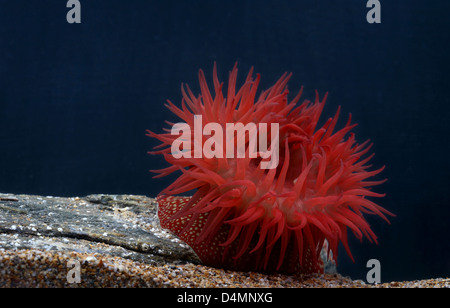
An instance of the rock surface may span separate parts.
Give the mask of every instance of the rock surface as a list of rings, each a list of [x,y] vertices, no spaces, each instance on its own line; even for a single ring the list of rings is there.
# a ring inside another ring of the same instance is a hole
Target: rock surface
[[[0,194],[0,247],[7,250],[34,249],[46,251],[62,251],[84,253],[97,253],[102,255],[115,256],[152,265],[162,265],[168,263],[200,263],[199,259],[190,247],[186,245],[169,233],[161,229],[156,213],[157,205],[154,199],[143,196],[119,195],[91,195],[81,198],[69,198]]]

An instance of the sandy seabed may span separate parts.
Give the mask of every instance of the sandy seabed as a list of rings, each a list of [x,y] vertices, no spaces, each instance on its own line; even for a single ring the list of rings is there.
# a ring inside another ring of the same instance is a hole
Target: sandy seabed
[[[450,278],[441,278],[422,280],[383,283],[379,284],[368,284],[360,280],[355,280],[336,274],[290,276],[278,274],[272,275],[250,272],[236,272],[188,263],[189,264],[168,264],[160,266],[154,266],[118,257],[113,257],[87,253],[44,251],[30,249],[14,251],[0,249],[0,287],[122,287],[173,288],[450,288]]]

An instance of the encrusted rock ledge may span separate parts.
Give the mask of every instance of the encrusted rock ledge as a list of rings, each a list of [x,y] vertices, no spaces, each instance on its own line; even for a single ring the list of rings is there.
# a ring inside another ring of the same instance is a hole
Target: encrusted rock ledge
[[[0,287],[368,287],[369,285],[333,274],[300,277],[234,272],[202,266],[198,258],[190,248],[168,232],[161,229],[156,213],[157,207],[154,199],[143,196],[127,195],[93,195],[69,198],[5,194],[0,194]],[[377,287],[450,287],[450,279],[434,279],[414,282],[382,284]]]
[[[157,205],[154,199],[143,196],[121,195],[91,195],[84,197],[65,198],[24,195],[10,195],[0,194],[0,248],[9,250],[34,249],[45,251],[52,251],[86,253],[96,253],[103,255],[116,256],[153,265],[162,265],[168,263],[199,263],[199,260],[191,248],[169,233],[161,229],[156,213]]]

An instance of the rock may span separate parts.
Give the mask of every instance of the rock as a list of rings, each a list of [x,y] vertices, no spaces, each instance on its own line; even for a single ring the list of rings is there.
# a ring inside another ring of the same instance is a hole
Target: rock
[[[191,248],[169,233],[161,229],[157,216],[157,205],[154,199],[143,196],[123,195],[90,195],[82,198],[76,197],[72,198],[50,197],[23,195],[0,194],[0,248],[7,250],[35,249],[45,251],[62,251],[82,253],[94,253],[127,259],[152,265],[161,265],[169,263],[200,263],[199,259]]]

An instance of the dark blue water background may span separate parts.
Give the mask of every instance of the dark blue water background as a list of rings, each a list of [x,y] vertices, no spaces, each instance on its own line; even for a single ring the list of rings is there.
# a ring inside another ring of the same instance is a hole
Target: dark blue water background
[[[294,92],[304,84],[306,97],[313,98],[316,88],[321,94],[330,91],[324,118],[333,115],[338,105],[342,106],[343,115],[350,113],[359,125],[355,130],[359,142],[369,138],[374,142],[374,167],[387,166],[383,174],[390,180],[377,190],[388,194],[379,204],[397,214],[390,226],[378,218],[368,219],[379,238],[379,245],[351,240],[351,247],[357,263],[352,263],[342,249],[339,258],[339,271],[352,277],[365,279],[367,260],[375,258],[381,261],[383,281],[450,276],[449,229],[450,206],[449,129],[450,108],[449,91],[450,81],[449,2],[417,0],[381,1],[382,24],[369,24],[366,20],[366,0],[336,1],[253,1],[175,0],[153,1],[135,0],[81,1],[81,24],[66,23],[66,1],[16,1],[0,2],[0,192],[68,196],[96,193],[155,195],[174,178],[153,180],[147,170],[166,166],[163,159],[145,154],[157,143],[145,136],[145,128],[160,132],[165,120],[177,120],[163,105],[166,99],[180,103],[180,84],[185,81],[198,91],[197,70],[202,67],[210,79],[214,60],[218,63],[220,79],[225,80],[234,63],[238,61],[242,79],[252,65],[262,76],[261,88],[267,88],[287,70],[294,73],[289,85]]]

